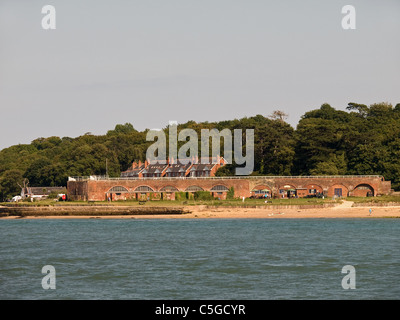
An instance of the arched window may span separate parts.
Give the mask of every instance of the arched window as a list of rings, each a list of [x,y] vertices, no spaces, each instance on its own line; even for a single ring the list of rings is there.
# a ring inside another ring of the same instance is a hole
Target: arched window
[[[204,189],[198,186],[190,186],[184,191],[193,192],[200,191],[204,191]]]
[[[271,194],[271,188],[265,185],[257,185],[250,191],[255,195],[260,195]]]
[[[159,190],[162,192],[176,192],[180,191],[175,187],[171,186],[166,186],[161,189]]]
[[[213,187],[212,186],[211,191],[213,191],[226,192],[230,190],[225,186],[223,185],[217,185]]]
[[[108,192],[109,193],[126,193],[130,192],[124,187],[120,186],[114,186],[116,187],[112,187]]]
[[[151,188],[147,186],[140,186],[136,188],[135,191],[136,192],[153,192],[155,191]]]

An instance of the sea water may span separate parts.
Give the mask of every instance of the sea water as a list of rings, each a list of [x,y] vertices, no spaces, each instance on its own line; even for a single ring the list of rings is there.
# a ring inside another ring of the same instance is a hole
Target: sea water
[[[400,299],[400,219],[372,219],[129,219],[28,219],[0,220],[0,299],[229,299]],[[44,266],[54,266],[55,289],[44,289],[43,280],[49,275],[41,272]],[[342,272],[342,268],[349,265],[354,267],[354,289],[344,289],[343,280],[350,275]]]

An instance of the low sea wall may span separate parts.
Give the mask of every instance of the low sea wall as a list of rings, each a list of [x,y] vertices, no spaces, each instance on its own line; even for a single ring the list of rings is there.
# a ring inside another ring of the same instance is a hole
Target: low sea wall
[[[190,211],[183,207],[155,207],[115,206],[74,206],[6,206],[0,207],[0,217],[9,216],[88,216],[96,216],[129,215],[151,215],[180,214],[189,213]]]
[[[177,207],[179,206],[140,206],[94,205],[62,205],[46,206],[20,205],[0,206],[0,217],[13,216],[19,216],[23,217],[28,216],[95,216],[140,215],[173,215],[190,213],[194,211],[211,211],[225,209],[257,209],[261,210],[304,209],[320,209],[335,207],[339,203],[329,203],[317,205],[252,205],[230,206],[202,205]]]

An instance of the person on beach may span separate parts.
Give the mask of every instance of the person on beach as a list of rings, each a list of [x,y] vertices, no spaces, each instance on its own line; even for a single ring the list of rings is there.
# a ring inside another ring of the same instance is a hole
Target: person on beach
[[[370,208],[369,210],[369,214],[370,216],[372,212],[372,208]]]

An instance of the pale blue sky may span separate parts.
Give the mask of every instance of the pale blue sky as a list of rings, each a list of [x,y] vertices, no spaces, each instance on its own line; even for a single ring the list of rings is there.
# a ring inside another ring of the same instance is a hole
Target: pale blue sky
[[[326,102],[343,111],[349,101],[367,104],[384,101],[394,104],[400,103],[400,0],[359,0],[355,1],[285,0],[276,1],[258,0],[139,0],[132,1],[114,0],[45,0],[0,0],[0,149],[19,143],[29,143],[37,137],[60,136],[76,137],[85,133],[102,134],[119,123],[131,122],[137,130],[165,127],[171,119],[181,123],[189,120],[202,121],[217,121],[261,114],[268,115],[278,108],[289,114],[288,122],[295,126],[302,114]],[[43,30],[41,7],[49,3],[56,8],[57,30]],[[357,30],[343,30],[341,8],[348,4],[354,5],[357,15]]]

